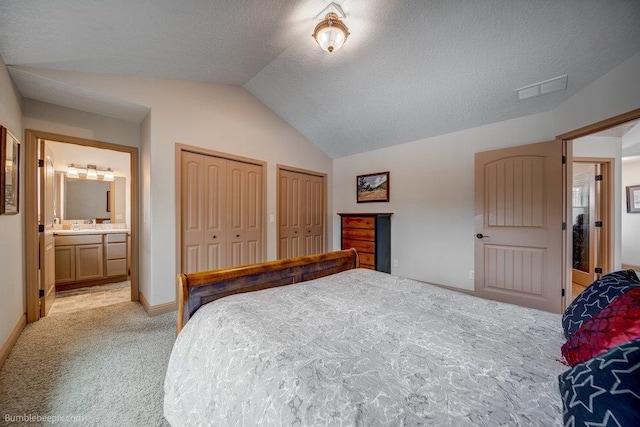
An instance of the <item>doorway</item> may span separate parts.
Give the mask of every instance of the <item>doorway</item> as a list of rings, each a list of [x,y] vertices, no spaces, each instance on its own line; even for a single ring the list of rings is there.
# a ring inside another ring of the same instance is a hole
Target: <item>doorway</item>
[[[573,160],[580,160],[580,156],[574,158],[574,141],[584,137],[610,132],[614,129],[627,127],[632,122],[640,119],[640,109],[636,109],[558,136],[558,140],[567,143],[567,155],[568,165],[567,176],[572,178]],[[608,223],[609,230],[608,235],[603,238],[603,245],[608,245],[608,248],[602,250],[604,254],[608,254],[602,261],[606,267],[602,267],[602,275],[620,267],[620,262],[615,260],[614,248],[617,244],[614,233],[616,227],[617,211],[620,207],[617,203],[617,189],[612,178],[609,185],[604,187],[609,189],[610,199],[605,205],[604,213],[608,214],[608,220],[603,222],[605,226],[598,232],[603,233]],[[564,283],[573,284],[573,233],[566,233],[564,244],[565,270],[563,278]],[[566,202],[566,223],[572,224],[573,202],[572,198],[573,190],[573,180],[568,178],[565,182]],[[563,307],[566,308],[577,295],[574,293],[573,286],[565,286],[563,294],[564,298]],[[615,177],[613,169],[614,163],[612,159],[597,159],[610,161],[610,171],[611,177]]]
[[[572,253],[572,293],[573,299],[604,273],[611,271],[612,259],[612,241],[613,237],[612,222],[612,213],[615,202],[612,198],[614,182],[614,159],[579,158],[573,157],[573,179],[571,199],[572,209],[571,215]]]
[[[33,130],[25,130],[25,214],[26,280],[27,322],[33,322],[39,320],[45,313],[40,312],[44,296],[51,281],[42,278],[51,278],[56,266],[46,261],[40,265],[40,249],[43,245],[44,229],[51,228],[48,221],[41,220],[41,204],[39,184],[39,162],[43,141],[55,141],[65,144],[109,150],[125,153],[129,154],[130,164],[130,178],[128,188],[130,200],[130,269],[130,301],[137,301],[139,297],[139,262],[138,257],[139,249],[139,202],[138,189],[139,185],[138,158],[138,148]]]

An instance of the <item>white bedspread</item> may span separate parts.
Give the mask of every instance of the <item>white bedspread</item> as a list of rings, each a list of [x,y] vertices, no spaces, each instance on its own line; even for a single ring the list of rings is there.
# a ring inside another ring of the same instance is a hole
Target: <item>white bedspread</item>
[[[487,300],[370,270],[356,269],[301,284],[227,297],[201,307],[178,336],[170,360],[165,382],[164,415],[173,426],[212,425],[278,426],[283,425],[422,425],[437,426],[561,425],[562,407],[556,377],[567,368],[557,361],[563,337],[558,315]]]

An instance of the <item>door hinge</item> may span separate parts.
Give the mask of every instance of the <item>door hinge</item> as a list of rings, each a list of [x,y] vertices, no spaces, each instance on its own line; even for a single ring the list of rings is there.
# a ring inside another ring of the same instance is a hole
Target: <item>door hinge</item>
[[[562,164],[566,164],[567,162],[567,158],[564,154],[562,157]]]
[[[603,175],[596,175],[595,177],[595,181],[603,181]]]
[[[45,296],[45,292],[44,289],[39,289],[39,298],[43,298]]]
[[[602,268],[598,267],[596,268],[594,269],[596,270],[594,270],[596,274],[602,274],[603,270]]]
[[[45,231],[45,228],[43,224],[39,224],[38,227],[38,232],[42,233],[43,232]]]
[[[561,296],[564,297],[565,295],[565,288],[562,288],[561,292]]]
[[[563,222],[561,228],[563,231],[566,230],[567,226],[567,223],[565,222]]]
[[[595,227],[599,227],[597,228],[603,227],[603,221],[596,221],[595,223]]]
[[[42,159],[38,159],[37,162],[37,167],[41,168],[44,167],[44,160]]]

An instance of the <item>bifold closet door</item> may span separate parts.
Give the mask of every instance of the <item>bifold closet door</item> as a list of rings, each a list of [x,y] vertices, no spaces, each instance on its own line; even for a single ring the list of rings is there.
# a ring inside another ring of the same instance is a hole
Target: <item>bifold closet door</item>
[[[181,202],[182,218],[182,272],[187,273],[223,268],[227,265],[226,244],[227,227],[226,222],[226,196],[227,160],[215,157],[183,151],[182,156]]]
[[[228,267],[263,262],[262,255],[262,170],[261,166],[235,161],[227,161],[227,218],[229,223],[227,233],[228,249],[227,253]]]
[[[291,257],[310,255],[323,252],[324,248],[325,191],[323,177],[319,176],[281,169],[279,173],[279,241],[278,255],[280,259]]]

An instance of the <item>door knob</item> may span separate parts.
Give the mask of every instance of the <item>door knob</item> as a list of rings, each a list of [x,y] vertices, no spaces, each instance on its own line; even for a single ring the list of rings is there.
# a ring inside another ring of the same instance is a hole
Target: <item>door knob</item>
[[[477,235],[476,233],[476,238],[481,239],[485,238],[489,238],[489,236],[485,235],[481,234],[483,233],[478,233]]]
[[[216,239],[217,237],[218,236],[214,235],[213,234],[212,239]]]
[[[239,238],[241,236],[238,234],[237,233],[236,238]]]

